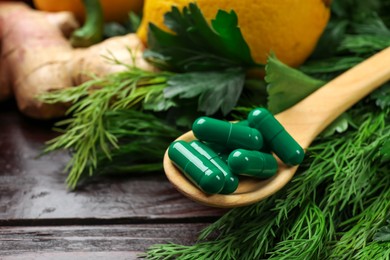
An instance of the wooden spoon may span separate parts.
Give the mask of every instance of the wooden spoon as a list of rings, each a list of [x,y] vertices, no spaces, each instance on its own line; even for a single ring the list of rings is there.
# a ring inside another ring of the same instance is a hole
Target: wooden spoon
[[[338,77],[316,91],[292,107],[275,116],[284,127],[305,150],[315,138],[333,121],[341,114],[368,94],[390,79],[390,47],[371,57]],[[227,195],[217,194],[209,195],[204,193],[195,186],[173,165],[166,152],[164,158],[163,164],[166,175],[175,188],[189,198],[200,203],[211,206],[225,208],[229,208],[243,206],[251,204],[261,200],[275,193],[288,183],[294,175],[299,166],[289,167],[279,162],[279,170],[275,176],[266,180],[261,180],[253,178],[240,178],[238,189],[232,194]],[[181,136],[177,140],[191,141],[195,138],[191,130]]]

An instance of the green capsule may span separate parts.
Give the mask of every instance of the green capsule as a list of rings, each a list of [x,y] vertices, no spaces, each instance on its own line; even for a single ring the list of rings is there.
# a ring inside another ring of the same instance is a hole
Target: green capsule
[[[230,149],[243,148],[251,150],[258,150],[262,147],[263,143],[263,139],[259,131],[250,127],[238,124],[231,123],[227,121],[219,120],[207,117],[199,117],[193,124],[192,130],[195,136],[198,139],[202,141],[220,144]]]
[[[244,126],[249,126],[249,124],[248,120],[243,120],[235,122],[235,124],[241,125]]]
[[[207,142],[202,142],[215,152],[225,163],[227,163],[227,159],[229,155],[232,150],[227,148],[226,147],[219,144]]]
[[[224,174],[214,165],[208,160],[200,154],[188,143],[184,141],[174,141],[169,147],[168,152],[168,156],[172,161],[185,175],[191,181],[202,190],[207,193],[212,194],[219,193],[223,189],[225,182]]]
[[[277,172],[278,166],[276,159],[270,154],[264,153],[257,151],[252,150],[236,149],[229,155],[228,162],[229,167],[233,173],[261,178],[268,178],[273,176]]]
[[[207,142],[201,142],[204,144],[212,150],[217,154],[219,154],[227,150],[228,149],[224,146],[220,144]]]
[[[265,143],[267,143],[273,152],[285,163],[291,165],[296,165],[300,164],[303,160],[304,156],[304,151],[302,148],[292,137],[268,110],[264,108],[256,108],[250,112],[248,117],[249,125],[255,128],[260,131],[264,139]]]
[[[228,158],[230,154],[230,151],[223,151],[225,152],[218,153],[218,155],[223,162],[227,163]]]
[[[189,142],[191,143],[189,144],[198,152],[217,167],[224,175],[225,179],[225,183],[223,189],[219,192],[223,194],[228,194],[232,193],[237,189],[238,185],[238,180],[237,176],[233,175],[230,170],[226,163],[209,147],[205,144],[197,140]]]

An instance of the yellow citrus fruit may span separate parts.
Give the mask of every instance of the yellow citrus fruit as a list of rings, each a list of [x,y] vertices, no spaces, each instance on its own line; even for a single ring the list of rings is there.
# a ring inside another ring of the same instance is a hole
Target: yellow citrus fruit
[[[105,21],[118,21],[120,22],[127,18],[130,11],[139,12],[142,10],[144,0],[100,0],[103,10]],[[35,7],[40,10],[53,12],[64,11],[70,11],[74,13],[77,18],[81,21],[83,21],[85,17],[85,10],[83,5],[82,0],[59,0],[55,1],[51,0],[33,0],[34,6]]]
[[[137,33],[143,42],[147,42],[148,23],[155,23],[158,27],[167,29],[163,23],[163,17],[166,12],[170,11],[172,6],[177,6],[180,10],[191,2],[196,2],[206,19],[209,21],[214,18],[219,9],[228,11],[233,10],[237,13],[239,26],[243,35],[251,50],[252,56],[257,62],[265,63],[270,51],[273,51],[280,60],[291,66],[297,66],[303,63],[313,50],[329,19],[330,15],[330,0],[218,0],[214,1],[206,0],[145,0],[142,21]]]

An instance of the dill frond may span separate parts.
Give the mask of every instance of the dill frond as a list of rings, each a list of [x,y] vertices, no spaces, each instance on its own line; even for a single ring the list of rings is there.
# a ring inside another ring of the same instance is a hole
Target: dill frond
[[[72,102],[73,104],[66,113],[71,117],[57,123],[55,127],[61,131],[61,135],[47,142],[47,146],[44,152],[49,152],[60,149],[67,149],[72,150],[73,154],[65,170],[69,172],[67,183],[70,189],[74,189],[83,173],[87,172],[91,177],[97,167],[99,154],[111,159],[113,150],[118,149],[118,134],[112,128],[108,129],[106,112],[127,109],[140,109],[146,99],[151,99],[159,96],[165,86],[168,73],[163,73],[148,72],[132,67],[125,71],[112,74],[102,78],[94,78],[78,86],[44,94],[39,98],[47,103],[59,103]]]
[[[339,232],[340,239],[334,242],[333,250],[330,258],[339,259],[349,259],[356,258],[360,253],[358,252],[363,252],[370,254],[369,250],[364,248],[370,243],[375,233],[380,227],[382,223],[390,211],[390,177],[383,179],[383,183],[380,188],[385,190],[376,197],[368,201],[367,206],[361,213],[346,220],[340,223],[340,228],[346,230]],[[389,242],[382,243],[390,246]],[[381,258],[373,258],[376,259],[383,259]]]
[[[375,259],[386,260],[390,260],[390,243],[389,243],[370,242],[372,243],[367,244],[364,248],[362,248],[354,255],[352,259],[360,260],[363,259]]]
[[[291,228],[285,229],[283,239],[274,246],[274,251],[270,253],[269,259],[320,259],[326,243],[324,243],[327,231],[326,226],[326,220],[325,215],[319,207],[312,202],[308,202],[301,210]]]

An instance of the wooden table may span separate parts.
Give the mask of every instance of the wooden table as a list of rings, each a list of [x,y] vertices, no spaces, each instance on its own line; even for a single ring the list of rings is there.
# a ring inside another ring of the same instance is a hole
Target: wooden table
[[[169,242],[190,244],[195,241],[200,230],[223,214],[224,210],[203,206],[189,200],[175,190],[162,173],[112,178],[99,179],[75,192],[67,191],[65,184],[66,175],[63,171],[70,155],[64,151],[40,156],[44,143],[56,135],[51,129],[53,122],[44,122],[28,119],[18,112],[15,104],[12,102],[0,103],[0,259],[117,259],[134,259],[152,244]]]

